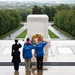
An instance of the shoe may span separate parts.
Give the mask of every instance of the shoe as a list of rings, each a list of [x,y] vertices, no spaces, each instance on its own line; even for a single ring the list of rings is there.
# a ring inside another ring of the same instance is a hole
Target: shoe
[[[35,70],[35,74],[39,73],[37,72],[39,71]]]
[[[31,69],[27,70],[25,71],[31,71]]]
[[[44,70],[39,70],[37,71],[42,72]]]
[[[18,72],[18,70],[15,70],[15,72]]]
[[[19,75],[19,73],[20,72],[16,71],[15,70],[14,75]]]

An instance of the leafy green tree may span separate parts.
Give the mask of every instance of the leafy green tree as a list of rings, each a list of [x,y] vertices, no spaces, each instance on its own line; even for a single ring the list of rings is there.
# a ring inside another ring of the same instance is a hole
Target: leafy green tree
[[[58,6],[56,6],[57,11],[58,10],[70,10],[72,8],[68,5],[66,4],[62,4]]]
[[[21,22],[20,15],[18,14],[19,13],[14,10],[0,10],[0,36],[2,36],[4,34],[17,27],[20,25],[20,20]]]
[[[53,21],[53,17],[54,17],[57,11],[56,8],[52,7],[44,6],[44,13],[48,15],[49,19],[49,21]]]
[[[67,10],[63,10],[59,12],[55,15],[54,20],[54,24],[58,27],[66,31],[72,35],[75,36],[75,10],[69,10],[71,11]]]
[[[5,26],[4,28],[5,21],[0,11],[0,36],[4,34],[2,33],[5,32],[4,30]]]
[[[18,11],[21,17],[22,21],[26,21],[27,20],[27,16],[31,13],[31,10],[27,9],[23,8],[25,9],[19,9]]]
[[[65,30],[69,32],[71,34],[75,36],[75,10],[72,10],[68,11],[66,23],[66,25],[69,25],[65,27]]]
[[[42,13],[42,8],[35,5],[34,6],[32,9],[32,14],[42,14],[43,12]]]

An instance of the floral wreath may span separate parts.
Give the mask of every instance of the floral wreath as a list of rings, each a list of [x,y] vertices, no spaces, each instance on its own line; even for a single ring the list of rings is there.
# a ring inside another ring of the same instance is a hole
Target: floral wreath
[[[36,43],[35,39],[38,38],[44,39],[43,38],[40,34],[36,34],[31,37],[33,38],[31,38],[33,43],[36,44]]]

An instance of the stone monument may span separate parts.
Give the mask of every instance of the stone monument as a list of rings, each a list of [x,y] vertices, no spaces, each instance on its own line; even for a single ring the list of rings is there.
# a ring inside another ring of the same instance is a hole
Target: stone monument
[[[33,15],[28,15],[27,18],[27,37],[31,38],[33,35],[37,34],[41,34],[42,35],[44,39],[48,39],[48,16],[46,15],[35,15],[31,14]]]

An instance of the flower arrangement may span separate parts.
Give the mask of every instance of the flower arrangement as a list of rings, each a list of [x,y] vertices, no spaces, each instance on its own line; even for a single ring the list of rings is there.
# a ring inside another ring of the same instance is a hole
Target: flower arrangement
[[[40,34],[36,34],[31,37],[33,38],[31,38],[33,43],[36,44],[36,43],[35,39],[38,38],[44,39],[43,38]]]

